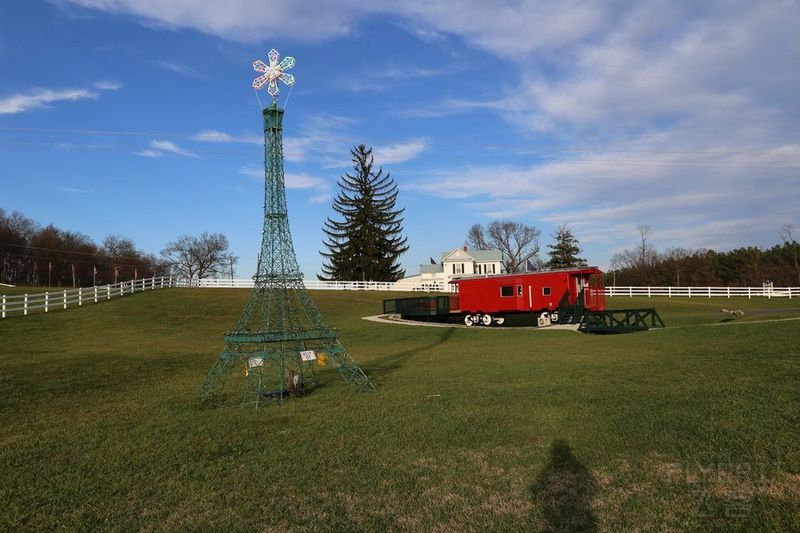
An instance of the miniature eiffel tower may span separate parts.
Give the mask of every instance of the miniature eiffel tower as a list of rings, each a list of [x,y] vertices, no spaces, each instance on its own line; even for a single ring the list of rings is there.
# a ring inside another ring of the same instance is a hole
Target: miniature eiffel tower
[[[262,111],[265,137],[265,212],[261,246],[253,290],[237,325],[224,336],[226,346],[197,391],[197,400],[209,401],[223,392],[224,385],[230,381],[243,380],[242,405],[258,405],[272,401],[282,401],[290,395],[305,392],[317,384],[316,365],[334,363],[345,381],[361,390],[374,391],[372,383],[339,342],[337,333],[326,325],[304,285],[291,238],[287,212],[282,149],[282,125],[283,111],[276,104],[278,78],[288,85],[294,84],[294,77],[283,72],[294,66],[294,58],[287,57],[278,65],[279,54],[274,49],[269,53],[270,67],[257,60],[253,68],[265,74],[254,81],[253,88],[259,88],[267,82],[274,102]]]

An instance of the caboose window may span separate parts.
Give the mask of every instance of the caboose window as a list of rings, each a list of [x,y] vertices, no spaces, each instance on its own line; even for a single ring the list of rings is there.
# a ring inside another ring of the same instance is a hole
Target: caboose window
[[[513,286],[501,286],[501,296],[504,297],[509,297],[513,296]]]
[[[517,285],[517,296],[522,296],[523,294],[523,286],[521,285]]]
[[[551,288],[549,287],[544,287],[543,286],[542,291],[543,296],[550,296],[551,294]]]

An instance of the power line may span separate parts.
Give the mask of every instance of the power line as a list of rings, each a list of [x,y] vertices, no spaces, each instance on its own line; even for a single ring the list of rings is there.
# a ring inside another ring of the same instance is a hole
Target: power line
[[[488,156],[471,155],[467,156],[457,154],[449,155],[428,155],[422,154],[415,158],[416,161],[434,160],[463,161],[467,162],[476,160],[491,161],[507,161],[511,159],[535,159],[539,162],[546,163],[594,164],[601,163],[612,165],[650,166],[680,165],[689,166],[693,165],[747,168],[800,168],[800,161],[790,161],[782,164],[776,163],[771,164],[758,161],[748,160],[725,161],[688,159],[680,160],[634,159],[597,159],[552,157],[549,152],[539,154],[520,154]],[[27,146],[46,146],[58,148],[82,148],[134,152],[137,148],[129,147],[94,145],[83,145],[66,143],[5,141],[0,139],[0,144]],[[192,150],[192,154],[199,155],[253,155],[253,151],[231,150]],[[706,154],[715,158],[727,157],[738,154],[734,153],[724,154],[710,152]],[[307,154],[298,152],[283,152],[286,157],[301,157]],[[596,153],[605,150],[595,150]],[[648,152],[635,152],[644,154]]]
[[[770,149],[728,149],[723,151],[714,148],[701,150],[667,150],[632,148],[598,147],[571,145],[554,146],[546,150],[552,152],[598,152],[703,155],[725,156],[730,155],[764,155],[769,153]],[[215,141],[205,141],[198,139],[199,133],[152,132],[121,130],[104,130],[14,127],[0,127],[0,131],[40,133],[61,133],[85,135],[125,136],[146,137],[168,137],[183,138],[202,143]],[[489,149],[497,147],[515,147],[531,149],[535,146],[532,142],[491,142],[493,143],[462,141],[447,142],[437,142],[436,146],[482,148]],[[314,143],[347,143],[363,141],[363,137],[351,136],[307,136],[299,135],[293,138],[302,138]],[[415,145],[419,143],[419,139],[409,140],[372,139],[372,143],[379,142],[396,146]],[[218,141],[223,144],[250,144],[246,141],[236,140],[234,135],[234,140],[228,141]],[[262,144],[254,142],[251,144]]]
[[[122,259],[141,260],[146,260],[141,256],[115,256],[104,254],[100,251],[96,252],[85,252],[74,250],[55,249],[10,243],[6,243],[0,242],[0,246],[9,246],[26,249],[33,249],[41,251],[47,251],[60,253],[64,253],[95,256],[99,255],[106,258],[113,259],[118,258]]]

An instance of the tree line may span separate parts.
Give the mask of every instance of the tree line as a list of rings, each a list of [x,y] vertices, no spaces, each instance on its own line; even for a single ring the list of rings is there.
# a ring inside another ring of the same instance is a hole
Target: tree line
[[[58,228],[51,224],[43,226],[18,211],[8,213],[0,207],[0,284],[59,287],[75,287],[107,284],[165,275],[200,278],[231,273],[238,258],[229,253],[228,239],[223,235],[204,233],[199,236],[183,235],[167,244],[159,257],[139,249],[131,239],[116,235],[108,235],[99,244],[85,234]]]
[[[777,286],[800,286],[800,245],[795,238],[793,227],[785,224],[778,232],[781,242],[768,248],[749,246],[723,252],[707,249],[692,249],[673,247],[659,252],[648,242],[652,231],[651,226],[639,225],[639,238],[635,246],[614,255],[611,260],[611,269],[606,275],[606,284],[642,286],[759,286],[768,281]]]

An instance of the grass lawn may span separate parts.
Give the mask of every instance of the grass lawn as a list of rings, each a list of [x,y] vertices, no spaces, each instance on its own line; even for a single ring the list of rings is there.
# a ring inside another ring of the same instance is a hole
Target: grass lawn
[[[79,309],[0,320],[0,529],[288,530],[503,530],[695,530],[699,531],[800,530],[800,319],[799,300],[611,298],[610,307],[657,307],[668,329],[634,334],[598,336],[562,331],[432,328],[372,323],[359,318],[379,313],[385,293],[331,291],[312,294],[330,324],[340,329],[343,343],[378,387],[377,394],[353,393],[331,369],[321,372],[325,384],[306,397],[261,409],[199,409],[193,402],[194,391],[223,347],[222,334],[235,323],[247,297],[248,290],[176,289],[141,293]],[[722,307],[745,310],[745,318],[723,323]]]

